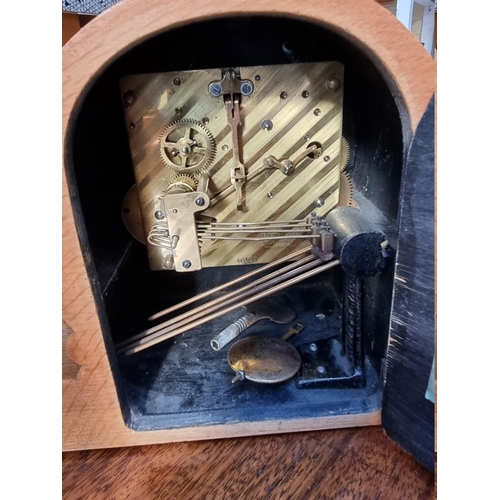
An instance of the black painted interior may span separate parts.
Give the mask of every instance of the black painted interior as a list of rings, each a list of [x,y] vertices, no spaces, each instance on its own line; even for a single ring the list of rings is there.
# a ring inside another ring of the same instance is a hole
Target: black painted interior
[[[246,382],[230,385],[231,371],[225,359],[227,348],[217,354],[209,346],[209,339],[238,316],[234,313],[132,357],[117,356],[112,343],[128,338],[146,327],[149,314],[244,271],[242,267],[209,269],[189,274],[149,271],[145,247],[132,239],[121,221],[121,202],[134,180],[118,83],[127,74],[262,64],[285,64],[291,62],[340,61],[345,65],[344,134],[351,146],[351,156],[348,168],[356,187],[356,199],[386,233],[393,248],[397,247],[396,225],[402,165],[409,133],[406,111],[390,78],[365,48],[341,34],[303,20],[280,17],[253,16],[215,19],[180,27],[157,35],[122,54],[95,79],[73,113],[66,145],[66,166],[75,217],[82,247],[89,256],[88,271],[97,304],[106,346],[126,423],[136,430],[279,418],[295,418],[366,412],[380,407],[380,373],[387,341],[394,266],[389,266],[380,276],[364,280],[363,320],[367,358],[366,387],[356,389],[298,389],[292,380],[276,386],[263,386]],[[306,330],[294,342],[301,350],[309,342],[327,337],[340,338],[342,293],[342,270],[336,267],[331,272],[303,283],[281,294],[281,300],[296,308],[300,320],[307,324]],[[283,335],[287,329],[260,322],[250,332]]]

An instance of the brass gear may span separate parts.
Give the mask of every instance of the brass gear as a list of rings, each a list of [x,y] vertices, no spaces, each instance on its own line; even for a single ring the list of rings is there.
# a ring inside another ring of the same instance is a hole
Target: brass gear
[[[341,166],[340,171],[344,172],[349,160],[350,156],[350,147],[347,141],[344,136],[342,136],[341,145],[341,158],[340,162]]]
[[[339,181],[339,197],[338,206],[355,206],[354,195],[354,187],[351,179],[349,175],[345,172],[341,170]]]
[[[197,186],[197,182],[195,178],[190,175],[184,174],[179,174],[172,178],[166,190],[166,193],[171,194],[183,193],[190,192],[194,192]]]
[[[165,127],[159,139],[159,147],[160,155],[164,163],[175,171],[185,174],[195,173],[201,171],[207,171],[215,157],[216,148],[215,141],[211,133],[202,123],[189,119],[181,119],[170,123]]]

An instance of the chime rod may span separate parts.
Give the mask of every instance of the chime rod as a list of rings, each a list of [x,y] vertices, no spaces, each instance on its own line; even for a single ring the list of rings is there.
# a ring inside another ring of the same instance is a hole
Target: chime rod
[[[249,241],[264,241],[286,239],[288,240],[293,239],[311,239],[320,238],[320,235],[294,235],[292,234],[288,236],[279,236],[257,237],[230,237],[211,235],[197,235],[201,239],[226,240]]]
[[[221,228],[217,228],[203,229],[200,231],[198,231],[198,235],[202,234],[225,233],[283,233],[303,233],[312,228],[294,228],[288,229],[282,229],[274,228],[270,229],[266,228],[265,229],[255,228],[226,228],[228,229]]]
[[[264,291],[224,309],[216,312],[199,320],[184,326],[176,330],[164,334],[152,339],[146,343],[132,347],[125,351],[126,356],[136,353],[180,334],[239,308],[243,307],[258,300],[281,290],[289,286],[293,285],[336,266],[339,264],[339,260],[334,260],[296,276],[290,279]]]
[[[201,223],[197,224],[197,227],[213,227],[236,226],[270,226],[279,225],[277,226],[286,225],[307,225],[311,226],[312,224],[303,219],[298,219],[294,220],[286,220],[272,221],[250,222],[243,222],[239,223],[233,222],[221,222],[205,223]]]
[[[239,289],[214,299],[191,310],[139,333],[116,346],[117,349],[121,349],[126,348],[134,344],[147,341],[153,335],[159,331],[165,332],[166,327],[170,330],[186,324],[191,321],[198,319],[208,314],[237,300],[252,294],[274,284],[278,280],[285,280],[291,271],[312,261],[317,261],[317,258],[311,254],[302,259],[251,282]]]
[[[224,283],[209,290],[196,295],[182,302],[158,312],[149,317],[149,320],[154,320],[186,306],[209,296],[214,293],[221,291],[231,286],[269,270],[279,265],[304,254],[311,251],[312,245],[297,251],[245,274],[229,282]]]

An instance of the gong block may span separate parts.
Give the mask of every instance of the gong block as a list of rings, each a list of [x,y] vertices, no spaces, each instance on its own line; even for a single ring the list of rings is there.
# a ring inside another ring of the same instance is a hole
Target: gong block
[[[386,77],[388,85],[408,126],[402,134],[407,146],[435,90],[436,67],[433,61],[417,39],[387,10],[372,0],[287,1],[283,0],[244,2],[229,0],[223,3],[190,0],[174,5],[162,1],[123,0],[83,27],[63,48],[63,162],[62,208],[63,278],[63,320],[72,332],[67,340],[65,353],[79,368],[63,379],[62,390],[63,450],[89,449],[194,440],[372,425],[380,424],[380,410],[369,413],[249,422],[229,422],[223,425],[199,426],[141,432],[134,431],[125,424],[117,390],[120,381],[112,372],[114,348],[103,334],[96,298],[97,286],[89,277],[87,266],[92,266],[91,257],[81,246],[77,223],[81,216],[73,207],[75,196],[68,188],[67,172],[72,125],[92,84],[107,67],[121,55],[160,33],[183,26],[220,17],[264,16],[300,19],[337,33],[366,54]]]

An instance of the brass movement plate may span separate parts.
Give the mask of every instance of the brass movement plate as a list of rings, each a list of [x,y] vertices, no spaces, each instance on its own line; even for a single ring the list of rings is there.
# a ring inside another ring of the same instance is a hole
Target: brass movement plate
[[[324,62],[248,67],[240,67],[241,80],[250,80],[254,86],[251,95],[241,97],[240,115],[241,119],[240,132],[241,157],[247,176],[244,186],[244,210],[237,211],[234,189],[201,212],[204,221],[239,223],[303,219],[313,211],[324,216],[338,205],[341,150],[343,97],[343,65],[338,62]],[[155,215],[160,209],[162,196],[168,187],[179,180],[184,185],[197,182],[199,174],[206,171],[210,174],[209,194],[212,199],[231,186],[230,169],[233,158],[232,136],[222,96],[214,98],[208,91],[210,83],[221,80],[221,68],[214,69],[125,76],[120,82],[132,158],[144,229],[146,237],[157,221]],[[203,268],[207,267],[270,262],[309,244],[309,240],[285,239],[256,241],[199,240]],[[280,160],[297,158],[313,142],[322,144],[322,154],[316,159],[305,158],[290,176],[275,168],[268,168],[252,178],[252,172],[262,168],[265,159],[269,154]],[[160,145],[183,137],[196,138],[199,151],[190,167],[178,157],[163,154]],[[150,244],[149,239],[147,244],[151,270],[162,270],[170,250]],[[264,121],[272,122],[272,128],[263,128]],[[333,87],[332,81],[341,83]]]

